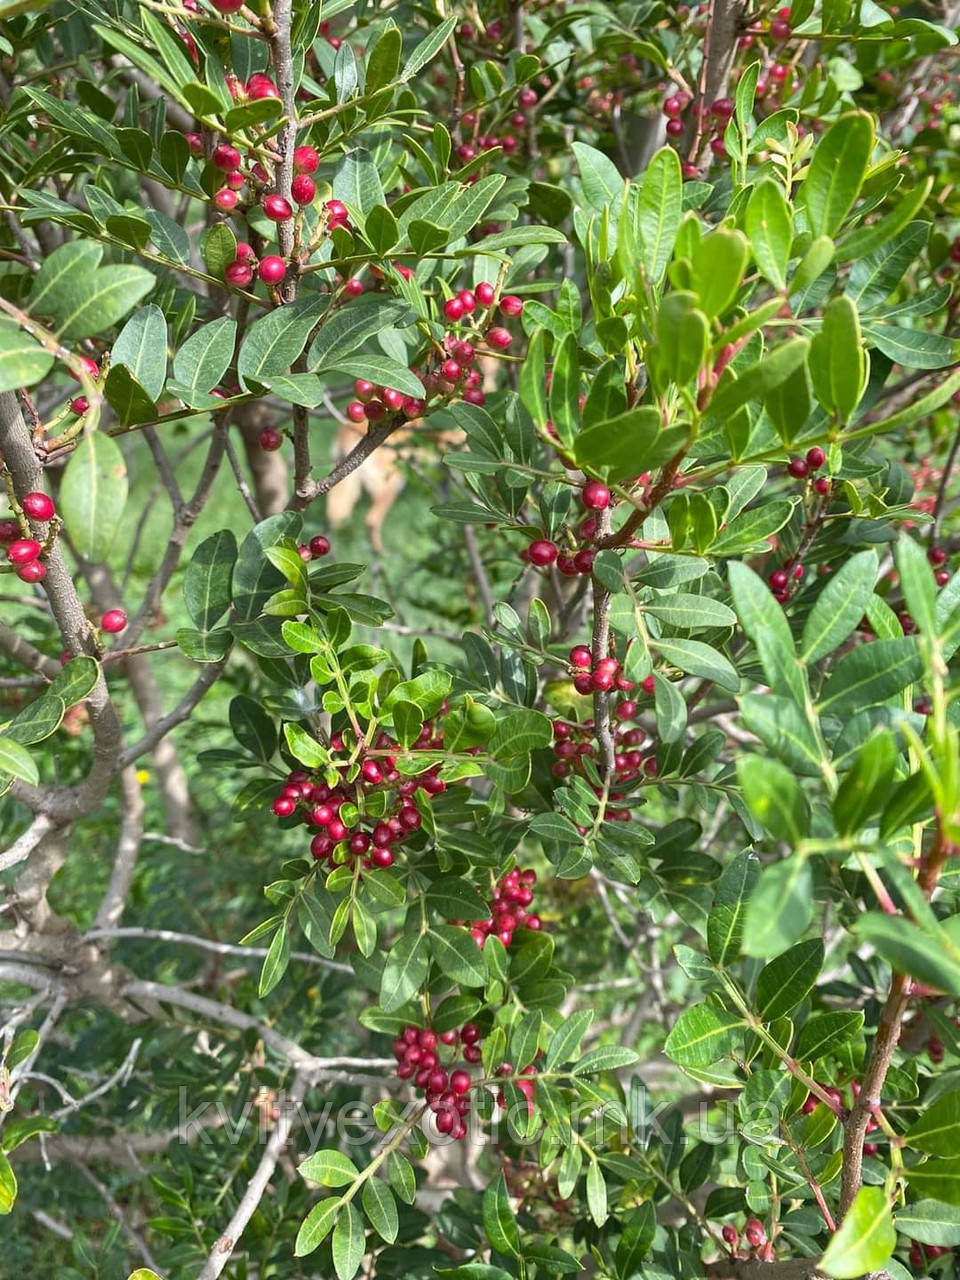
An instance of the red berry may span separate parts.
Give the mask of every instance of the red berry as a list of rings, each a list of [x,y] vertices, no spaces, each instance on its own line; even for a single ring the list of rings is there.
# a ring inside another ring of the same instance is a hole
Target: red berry
[[[454,297],[449,299],[444,303],[443,310],[445,318],[452,322],[459,321],[465,313],[465,309],[463,303],[459,297]]]
[[[512,344],[512,336],[509,331],[501,327],[493,327],[487,331],[486,338],[489,345],[498,350],[505,350]]]
[[[212,7],[218,12],[223,14],[236,13],[243,7],[244,0],[211,0]]]
[[[931,547],[927,553],[928,562],[935,567],[945,564],[948,558],[946,550],[939,547]],[[26,500],[24,500],[24,509],[26,509]]]
[[[313,179],[305,174],[296,174],[292,180],[291,185],[291,193],[294,200],[297,204],[302,206],[311,204],[314,200],[316,195],[316,185]]]
[[[212,153],[211,160],[214,166],[226,173],[237,170],[241,162],[241,156],[237,149],[227,144],[221,144],[216,147]]]
[[[261,448],[266,451],[276,451],[282,446],[283,440],[282,434],[276,429],[272,427],[268,427],[261,431],[258,437],[258,442]]]
[[[55,508],[52,499],[44,492],[36,491],[26,494],[22,500],[21,505],[26,515],[32,519],[40,521],[49,521],[55,513]]]
[[[585,507],[592,510],[604,510],[610,505],[611,495],[609,488],[597,480],[589,480],[584,486],[582,492],[582,499]]]
[[[18,538],[20,530],[17,521],[12,519],[0,520],[0,543],[5,544],[11,543]]]
[[[814,482],[814,488],[817,493],[821,495],[825,495],[829,493],[831,489],[831,481],[825,477],[818,477]]]
[[[233,287],[244,288],[251,283],[253,276],[252,268],[247,263],[235,261],[227,266],[224,271],[224,281]]]
[[[258,272],[261,280],[269,284],[276,284],[283,280],[286,273],[286,262],[282,257],[275,255],[269,255],[260,261]]]
[[[722,1227],[721,1235],[727,1245],[735,1246],[739,1238],[739,1234],[734,1226],[727,1224]]]
[[[95,379],[99,376],[100,370],[98,363],[90,357],[85,355],[81,355],[76,358],[83,369],[84,373],[91,379]],[[78,375],[70,368],[68,371],[70,377],[76,381],[80,380]]]
[[[771,587],[776,590],[782,590],[788,585],[789,579],[789,575],[785,569],[779,569],[772,572],[769,576],[768,580]]]
[[[480,305],[487,307],[491,305],[495,297],[495,289],[493,285],[487,282],[480,282],[476,287],[475,294],[476,298]]]
[[[574,647],[569,651],[568,659],[571,665],[576,668],[583,670],[589,670],[592,665],[592,655],[590,650],[587,646],[579,645]]]
[[[462,374],[462,370],[458,362],[452,359],[448,359],[443,362],[440,370],[441,374],[445,381],[452,383],[456,383],[460,378]]]
[[[260,74],[250,77],[246,89],[248,97],[254,100],[269,98],[281,98],[278,88],[268,76]]]
[[[669,118],[677,118],[683,113],[684,107],[684,101],[679,97],[674,95],[665,100],[663,106],[663,113]]]
[[[758,1247],[766,1242],[766,1234],[762,1222],[755,1218],[752,1218],[747,1221],[744,1233],[749,1244],[754,1247]]]
[[[348,217],[348,211],[343,202],[337,199],[332,199],[325,202],[324,207],[330,219],[339,222],[346,221]]]
[[[364,292],[364,285],[362,280],[357,277],[351,277],[344,282],[344,290],[348,296],[353,297],[361,296]]]
[[[538,100],[538,95],[535,89],[529,86],[520,90],[518,97],[518,104],[523,108],[529,108],[535,105]]]
[[[357,398],[364,403],[368,402],[373,396],[376,390],[375,384],[365,379],[357,379],[354,387]]]
[[[101,627],[105,632],[112,633],[119,633],[125,629],[128,621],[127,616],[122,609],[117,608],[106,611],[101,620]]]
[[[715,100],[710,109],[711,114],[719,119],[724,120],[731,118],[734,112],[734,103],[731,98],[725,97]]]
[[[358,401],[351,401],[346,407],[346,415],[349,420],[353,422],[358,423],[365,421],[367,417],[367,406]]]
[[[217,191],[213,197],[213,201],[219,210],[226,212],[230,212],[235,208],[238,202],[238,197],[236,192],[227,187],[224,187]]]
[[[10,563],[17,565],[23,565],[37,559],[41,552],[41,544],[33,539],[19,539],[10,543],[7,548],[7,557]]]
[[[47,566],[43,561],[36,559],[22,565],[17,571],[17,577],[23,582],[32,584],[41,581],[45,578],[47,571]]]
[[[86,413],[89,407],[89,401],[85,396],[79,396],[70,401],[70,408],[75,414],[80,415]]]
[[[238,191],[243,187],[245,180],[244,175],[238,169],[228,174],[226,178],[226,185],[230,190]]]
[[[816,470],[823,466],[826,460],[826,456],[824,451],[821,447],[814,446],[809,449],[806,454],[806,462],[811,470]]]
[[[284,817],[292,815],[296,808],[296,801],[291,797],[281,795],[273,801],[271,807],[275,816],[280,817]]]
[[[272,194],[265,197],[263,203],[263,209],[266,216],[271,220],[277,222],[289,220],[293,215],[293,209],[288,200],[277,194]]]
[[[314,556],[321,557],[327,555],[331,549],[331,545],[328,539],[322,535],[316,535],[310,539],[309,546],[310,551]]]
[[[640,685],[645,694],[652,695],[655,691],[655,677],[651,674],[644,678]]]
[[[681,120],[675,118],[667,119],[665,129],[667,136],[674,138],[680,137],[684,132],[684,126]]]
[[[530,543],[527,549],[527,554],[531,563],[540,567],[551,565],[557,558],[558,550],[553,542],[546,540],[537,540]]]
[[[500,310],[505,316],[512,317],[517,317],[521,315],[523,310],[523,302],[521,298],[515,295],[504,295],[500,300],[499,306]]]
[[[790,39],[792,33],[790,23],[779,17],[773,19],[770,24],[770,34],[773,39],[781,42]]]
[[[238,242],[236,248],[236,261],[241,262],[254,262],[257,257],[251,245],[245,242]]]
[[[464,1094],[471,1088],[471,1077],[466,1071],[460,1070],[456,1070],[449,1076],[449,1081],[450,1089],[456,1094]]]
[[[796,458],[792,458],[787,465],[787,471],[793,478],[802,479],[808,475],[809,471],[809,467],[807,463],[804,459]]]
[[[297,173],[312,174],[317,170],[320,160],[319,154],[314,147],[307,145],[302,145],[295,148],[293,159],[294,168]]]
[[[476,309],[477,303],[477,299],[473,292],[467,289],[463,289],[458,292],[457,297],[463,308],[463,313],[468,314],[472,314]]]

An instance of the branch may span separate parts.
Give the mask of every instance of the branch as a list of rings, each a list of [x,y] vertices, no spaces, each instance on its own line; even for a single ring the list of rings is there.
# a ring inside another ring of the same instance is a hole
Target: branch
[[[354,471],[397,429],[402,425],[402,419],[397,416],[368,431],[353,449],[320,481],[307,479],[300,491],[296,491],[289,504],[290,509],[302,510],[317,497],[323,496]]]
[[[730,1258],[706,1264],[703,1271],[708,1280],[827,1280],[818,1267],[818,1259],[803,1258],[766,1262],[754,1259],[734,1259]],[[887,1273],[875,1273],[873,1280],[878,1280]]]
[[[290,1063],[298,1073],[304,1073],[311,1082],[374,1083],[383,1086],[383,1078],[375,1075],[348,1075],[352,1069],[373,1071],[396,1066],[393,1059],[368,1059],[345,1056],[326,1058],[316,1057],[281,1033],[232,1007],[182,989],[157,982],[136,979],[123,984],[122,994],[131,1000],[144,999],[174,1005],[240,1031],[254,1030],[264,1044]]]
[[[42,813],[35,816],[30,826],[4,851],[0,855],[0,871],[4,871],[27,859],[30,854],[54,825],[53,819]]]
[[[190,934],[163,929],[131,927],[96,927],[88,931],[83,937],[88,940],[115,938],[150,940],[186,945],[221,955],[232,955],[262,959],[266,956],[268,949],[224,943]],[[324,958],[315,954],[293,951],[290,959],[352,975],[353,971],[349,965]]]
[[[205,664],[204,669],[191,688],[172,711],[154,723],[143,737],[123,751],[119,760],[120,767],[125,768],[151,749],[174,728],[187,719],[198,704],[223,672],[227,659],[225,658],[217,662]]]
[[[110,881],[95,917],[95,925],[101,927],[115,924],[123,914],[143,836],[145,807],[136,770],[128,765],[120,775],[122,806],[121,828]]]
[[[107,1206],[109,1213],[119,1224],[147,1266],[159,1274],[159,1265],[154,1259],[148,1247],[143,1239],[127,1220],[123,1210],[110,1191],[81,1161],[75,1161],[75,1166],[97,1191]]]
[[[60,664],[37,649],[6,624],[0,622],[0,648],[16,661],[30,670],[51,680],[60,672]]]
[[[215,1280],[221,1274],[245,1229],[263,1197],[296,1121],[309,1081],[304,1073],[297,1073],[288,1096],[284,1100],[280,1116],[267,1143],[257,1169],[252,1177],[236,1210],[223,1233],[217,1241],[197,1280]]]

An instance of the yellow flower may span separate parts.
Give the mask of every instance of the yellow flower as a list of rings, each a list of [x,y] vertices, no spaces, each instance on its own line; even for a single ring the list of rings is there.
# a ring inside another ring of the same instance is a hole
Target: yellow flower
[[[142,785],[148,783],[151,779],[151,773],[147,770],[141,769],[136,772],[136,779],[138,783]]]

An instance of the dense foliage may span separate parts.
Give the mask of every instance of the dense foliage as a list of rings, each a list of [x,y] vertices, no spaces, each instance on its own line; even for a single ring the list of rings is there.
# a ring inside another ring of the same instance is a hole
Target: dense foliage
[[[128,0],[0,3],[0,473],[6,490],[0,574],[0,997],[0,1203],[4,1275],[75,1277],[446,1277],[827,1277],[949,1275],[960,1236],[960,772],[956,657],[960,642],[957,265],[960,261],[956,6],[885,7],[871,0],[799,0],[789,8],[711,0],[695,9],[654,0]]]

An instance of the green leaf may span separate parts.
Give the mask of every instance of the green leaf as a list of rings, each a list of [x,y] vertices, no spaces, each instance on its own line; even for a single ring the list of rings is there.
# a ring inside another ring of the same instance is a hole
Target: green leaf
[[[799,193],[800,199],[805,206],[811,231],[814,237],[834,237],[857,198],[866,175],[874,145],[873,118],[864,112],[854,112],[842,116],[829,127],[814,149],[812,159]]]
[[[407,366],[385,356],[357,354],[333,366],[325,366],[324,371],[343,372],[356,379],[366,379],[378,385],[395,390],[405,395],[420,399],[424,398],[426,393],[422,382]]]
[[[889,1205],[882,1187],[866,1186],[861,1187],[839,1228],[831,1238],[818,1268],[834,1280],[850,1280],[880,1270],[891,1256],[896,1243],[896,1231],[892,1223]]]
[[[38,768],[31,756],[19,742],[8,736],[0,736],[0,778],[11,777],[22,780],[32,785],[37,785],[39,781]]]
[[[519,1228],[511,1204],[503,1174],[499,1172],[484,1191],[482,1201],[482,1216],[483,1224],[489,1243],[497,1252],[519,1258],[521,1253]]]
[[[664,1044],[664,1052],[681,1067],[704,1068],[711,1066],[739,1046],[745,1026],[741,1018],[710,1002],[703,1002],[686,1008],[674,1025]]]
[[[765,178],[753,189],[745,211],[745,226],[753,256],[763,276],[778,290],[786,291],[786,271],[789,260],[793,234],[793,224],[791,212],[779,183]]]
[[[624,180],[613,161],[604,153],[584,143],[572,142],[572,148],[579,170],[583,192],[589,206],[598,214],[608,209],[611,217],[615,217],[623,196]]]
[[[615,1258],[616,1272],[619,1277],[630,1278],[642,1273],[641,1263],[651,1248],[656,1232],[656,1217],[652,1201],[648,1200],[637,1207],[629,1210],[622,1217],[622,1231],[616,1250]]]
[[[184,603],[192,620],[203,632],[215,626],[229,607],[232,599],[232,578],[238,552],[236,540],[232,530],[219,530],[204,540],[193,553],[185,571],[183,587]]]
[[[574,1066],[572,1074],[578,1076],[598,1073],[613,1070],[619,1070],[635,1064],[639,1060],[639,1056],[635,1051],[624,1046],[606,1045],[597,1048],[588,1053]]]
[[[53,366],[54,357],[42,347],[13,321],[5,317],[0,317],[0,392],[11,391],[21,387],[30,387],[44,378]]]
[[[580,1043],[593,1018],[593,1010],[582,1010],[570,1016],[563,1021],[554,1033],[547,1048],[544,1064],[545,1071],[551,1071],[576,1057]]]
[[[824,945],[822,939],[816,938],[796,944],[769,962],[758,976],[755,1003],[763,1021],[770,1022],[791,1012],[808,994],[821,970],[824,958]]]
[[[237,239],[229,223],[221,222],[211,228],[204,239],[202,253],[205,265],[209,274],[219,280],[223,279],[224,269],[236,260]]]
[[[735,669],[728,659],[711,646],[696,640],[675,638],[670,640],[659,639],[651,642],[662,658],[685,673],[711,680],[721,688],[735,692],[740,688],[740,679]]]
[[[815,1061],[833,1052],[857,1034],[863,1026],[864,1014],[860,1012],[835,1011],[813,1015],[805,1024],[799,1035],[794,1056],[803,1061]]]
[[[921,1200],[899,1210],[895,1218],[895,1228],[910,1239],[929,1245],[951,1247],[960,1244],[960,1207],[938,1198]]]
[[[96,685],[100,675],[100,665],[95,659],[87,655],[81,655],[68,661],[45,691],[46,696],[53,694],[59,696],[68,708],[86,698]]]
[[[824,688],[819,704],[821,712],[829,710],[833,714],[852,709],[859,710],[885,701],[922,676],[923,663],[914,637],[906,636],[870,642],[844,655],[836,664]]]
[[[372,1177],[365,1182],[361,1196],[363,1209],[375,1231],[388,1243],[392,1243],[396,1240],[399,1226],[397,1209],[394,1197],[388,1185],[382,1180]]]
[[[954,1156],[960,1142],[960,1090],[955,1090],[938,1099],[906,1132],[904,1139],[908,1146],[928,1154],[944,1156]]]
[[[806,835],[809,823],[809,806],[803,792],[791,772],[775,761],[757,756],[740,757],[737,766],[738,778],[749,808],[775,838],[796,845]]]
[[[346,1155],[335,1149],[326,1149],[314,1153],[299,1164],[298,1169],[301,1176],[315,1183],[328,1187],[338,1187],[350,1184],[359,1176],[359,1170],[353,1161]]]
[[[592,1160],[588,1165],[586,1177],[586,1196],[588,1211],[597,1227],[602,1227],[609,1215],[606,1186],[602,1171],[599,1164],[596,1160]]]
[[[672,254],[681,217],[683,184],[678,153],[673,147],[663,147],[651,158],[643,175],[636,199],[636,225],[639,232],[639,253],[644,272],[651,283],[659,285]]]
[[[842,422],[849,421],[866,387],[868,375],[868,362],[861,335],[857,306],[845,293],[833,299],[825,309],[821,327],[810,343],[808,362],[814,393],[824,411]]]
[[[337,163],[332,180],[332,195],[363,214],[377,206],[384,207],[385,197],[376,163],[366,148],[354,148],[343,155]]]
[[[157,401],[162,394],[166,379],[167,361],[167,334],[165,317],[156,305],[151,304],[139,310],[124,326],[113,345],[111,357],[111,373],[118,366],[125,366],[139,385],[153,401]]]
[[[660,377],[664,385],[672,381],[685,386],[707,363],[710,341],[709,319],[696,307],[697,297],[691,292],[676,290],[665,295],[661,302],[658,317],[656,356]]]
[[[706,596],[680,592],[666,596],[659,596],[642,606],[644,611],[673,627],[689,630],[701,630],[736,626],[737,617],[727,605]]]
[[[412,310],[405,302],[387,301],[376,298],[361,298],[351,302],[349,306],[338,309],[325,318],[309,351],[307,365],[310,372],[334,367],[358,349],[368,339],[385,329],[401,327],[412,318]]]
[[[937,634],[936,606],[937,592],[933,572],[919,543],[907,535],[903,535],[898,542],[895,553],[895,557],[900,583],[910,615],[920,632],[927,637]]]
[[[743,948],[746,954],[761,958],[776,954],[793,944],[810,924],[813,914],[813,881],[809,862],[797,854],[764,868],[748,906]]]
[[[263,962],[259,979],[258,996],[262,999],[274,989],[285,973],[290,961],[290,934],[285,922],[275,933]]]
[[[857,831],[882,807],[889,796],[897,759],[892,733],[882,729],[864,744],[857,756],[852,767],[843,780],[834,798],[832,808],[838,832],[842,837]]]
[[[302,1257],[312,1252],[322,1243],[332,1228],[341,1204],[340,1198],[331,1197],[319,1201],[312,1209],[301,1225],[297,1235],[294,1252],[297,1257]]]
[[[182,397],[189,407],[196,407],[196,397],[206,395],[218,385],[233,358],[237,322],[230,317],[222,316],[196,330],[174,356],[173,375]]]
[[[119,421],[124,425],[149,422],[157,417],[157,406],[124,365],[115,365],[110,368],[104,385],[104,392]]]
[[[113,548],[127,499],[128,487],[126,464],[118,446],[112,438],[101,432],[87,433],[67,463],[60,494],[59,509],[77,553],[94,564],[105,561]]]
[[[196,662],[217,662],[224,658],[232,646],[233,636],[229,629],[222,628],[207,632],[203,632],[190,628],[178,628],[175,637],[178,646],[187,657]]]
[[[403,68],[400,77],[401,82],[405,83],[410,80],[437,55],[452,33],[457,23],[456,16],[446,19],[440,24],[416,46]]]
[[[810,344],[806,338],[791,338],[779,344],[760,360],[745,369],[734,379],[732,370],[725,373],[721,383],[709,402],[708,411],[712,420],[721,421],[729,417],[748,402],[765,398],[795,373],[807,360]]]
[[[768,683],[776,691],[788,694],[801,704],[805,702],[806,690],[803,674],[797,662],[792,635],[782,609],[773,598],[767,584],[751,569],[743,564],[731,563],[728,572],[733,603],[744,629],[755,646]]]
[[[749,257],[750,248],[745,236],[740,232],[720,228],[697,242],[691,255],[692,286],[699,299],[701,309],[711,321],[723,315],[733,303],[739,289]]]
[[[709,956],[718,966],[725,967],[739,955],[744,928],[746,904],[759,873],[758,861],[747,852],[741,852],[726,866],[717,884],[713,906],[707,920],[707,943]]]
[[[429,950],[425,934],[403,934],[394,945],[387,957],[383,972],[380,990],[380,1006],[386,1012],[391,1012],[403,1006],[420,988],[426,980],[429,964]]]
[[[18,1191],[18,1183],[14,1172],[6,1155],[0,1152],[0,1215],[6,1215],[10,1213],[16,1200]]]
[[[258,618],[265,603],[274,593],[285,585],[284,577],[270,562],[264,553],[266,548],[277,544],[287,537],[296,537],[302,525],[302,518],[296,513],[287,511],[262,521],[248,532],[240,546],[233,574],[232,588],[234,608],[239,621],[246,622]]]
[[[911,1189],[920,1193],[929,1192],[939,1201],[960,1208],[960,1156],[952,1156],[947,1158],[926,1160],[906,1170],[906,1177]]]
[[[486,969],[480,949],[468,930],[458,926],[439,925],[431,927],[429,934],[432,953],[442,972],[453,981],[469,986],[483,986],[486,981]]]
[[[437,911],[446,919],[472,920],[485,918],[489,909],[488,905],[468,881],[456,876],[441,877],[429,885],[426,894],[426,902],[429,907]]]
[[[655,710],[658,735],[666,743],[676,742],[682,737],[687,723],[687,709],[683,695],[674,683],[657,673],[655,677]]]
[[[877,573],[877,559],[874,551],[866,550],[853,555],[826,583],[819,593],[805,624],[801,644],[801,661],[808,664],[814,663],[839,647],[856,628],[864,613],[872,595]]]
[[[351,1280],[358,1270],[362,1261],[365,1250],[365,1232],[361,1212],[351,1200],[342,1205],[332,1237],[332,1254],[335,1272],[339,1280]]]
[[[326,767],[330,761],[330,754],[327,748],[300,726],[291,722],[284,724],[284,734],[289,750],[296,760],[310,769],[318,769]]]
[[[895,917],[879,912],[871,912],[859,917],[852,926],[852,931],[870,943],[882,957],[888,961],[895,970],[906,973],[924,983],[956,996],[960,994],[960,959],[953,948],[946,946],[942,932],[930,932],[902,917]]]
[[[257,321],[248,329],[239,352],[237,370],[243,384],[284,373],[301,354],[310,334],[327,305],[327,300],[318,294],[302,298],[272,311]],[[348,308],[343,314],[347,315],[352,308]]]
[[[801,775],[817,776],[821,771],[824,752],[807,717],[795,701],[778,695],[764,694],[749,694],[740,699],[741,712],[745,726],[753,733],[789,768]]]

